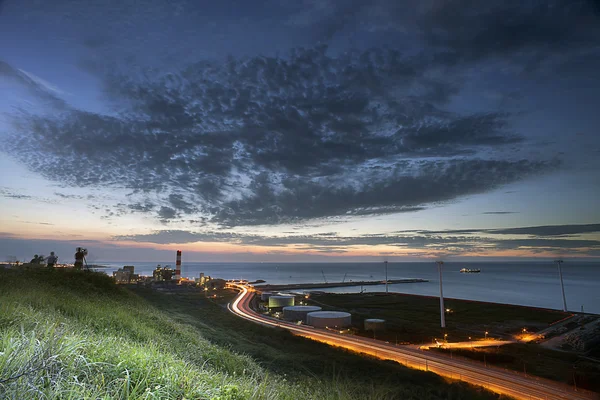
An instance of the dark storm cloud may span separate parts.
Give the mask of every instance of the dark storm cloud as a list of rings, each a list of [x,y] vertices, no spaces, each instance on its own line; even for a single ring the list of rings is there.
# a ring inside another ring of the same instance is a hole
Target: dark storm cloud
[[[566,1],[568,0],[523,2],[517,0],[482,2],[474,0],[452,0],[437,3],[421,17],[420,26],[430,44],[447,51],[444,56],[448,62],[474,61],[494,56],[503,56],[527,51],[532,58],[545,56],[560,49],[571,50],[570,46],[594,45],[599,30],[594,25],[598,21],[590,17],[592,1]]]
[[[516,228],[489,230],[490,233],[511,235],[515,234],[520,235],[545,236],[573,235],[589,233],[596,233],[600,232],[600,224],[586,224],[584,225],[560,225],[540,226]]]
[[[152,211],[155,207],[155,205],[151,203],[143,203],[145,204],[138,203],[134,203],[132,204],[126,205],[122,205],[133,211],[140,212],[148,212]]]
[[[357,185],[357,176],[352,183],[340,183],[330,179],[317,182],[311,182],[301,178],[290,178],[283,182],[283,190],[273,187],[264,174],[254,182],[253,194],[243,199],[222,204],[215,218],[226,225],[249,225],[265,223],[276,223],[332,216],[375,214],[416,211],[421,209],[419,205],[447,201],[463,195],[485,192],[505,183],[517,180],[550,167],[547,163],[536,163],[523,160],[518,162],[471,160],[453,160],[445,162],[421,162],[414,168],[415,174],[407,175],[404,170],[411,170],[404,164],[387,173],[378,171],[359,180],[361,184]]]
[[[572,225],[551,225],[513,228],[497,229],[465,229],[453,230],[431,231],[425,231],[421,230],[415,231],[401,231],[397,233],[415,233],[433,235],[477,234],[510,235],[524,235],[544,237],[549,236],[556,236],[577,235],[600,232],[600,224],[574,224]]]
[[[519,0],[492,0],[486,1],[466,0],[430,1],[406,0],[361,0],[349,2],[341,1],[304,2],[301,10],[297,10],[289,20],[292,24],[307,27],[316,40],[361,41],[367,35],[373,35],[379,42],[401,43],[421,59],[424,69],[433,66],[449,74],[453,67],[459,67],[453,73],[462,74],[465,68],[477,63],[500,62],[516,66],[520,72],[532,72],[547,64],[553,70],[552,63],[568,65],[571,72],[586,62],[586,57],[597,66],[599,53],[597,44],[600,39],[600,7],[597,0],[536,0],[524,2]]]
[[[163,220],[167,220],[172,219],[177,217],[177,212],[175,209],[168,207],[162,206],[157,213],[159,217]]]
[[[310,49],[294,49],[288,56],[229,59],[222,63],[204,61],[175,74],[131,78],[114,74],[106,77],[107,92],[121,111],[118,115],[107,116],[74,109],[48,118],[23,112],[14,116],[15,132],[3,149],[16,155],[25,165],[49,179],[73,186],[126,188],[136,195],[130,210],[155,213],[154,208],[139,208],[140,197],[157,195],[158,218],[165,221],[186,215],[204,215],[212,222],[228,226],[269,224],[318,218],[417,211],[437,202],[450,201],[469,194],[481,193],[556,167],[557,161],[506,159],[494,152],[506,145],[525,144],[522,136],[510,130],[508,114],[493,113],[458,114],[443,110],[428,100],[444,84],[424,75],[420,62],[389,49],[374,49],[330,55],[325,45]]]

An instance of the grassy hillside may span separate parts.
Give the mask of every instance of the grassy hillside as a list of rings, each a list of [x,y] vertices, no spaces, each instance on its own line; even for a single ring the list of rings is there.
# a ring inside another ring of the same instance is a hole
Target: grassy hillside
[[[115,286],[108,277],[102,274],[62,270],[0,270],[0,398],[15,399],[208,399],[372,399],[415,398],[423,399],[446,398],[495,398],[492,394],[461,383],[448,383],[433,375],[404,369],[406,382],[397,379],[392,382],[356,381],[343,374],[324,370],[317,375],[309,368],[263,343],[256,343],[257,349],[271,357],[273,365],[281,361],[281,370],[245,355],[238,354],[233,350],[242,339],[247,349],[253,349],[238,331],[247,325],[239,324],[233,328],[233,341],[228,344],[226,335],[214,322],[222,317],[228,325],[233,317],[223,311],[220,316],[214,308],[209,315],[173,315],[154,306],[147,300],[125,289]],[[301,340],[306,349],[319,344]],[[356,360],[364,360],[356,355],[343,354]],[[161,300],[157,304],[172,304]]]

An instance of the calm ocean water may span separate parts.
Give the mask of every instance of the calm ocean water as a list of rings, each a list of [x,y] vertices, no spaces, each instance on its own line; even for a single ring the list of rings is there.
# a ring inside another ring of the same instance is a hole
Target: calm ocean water
[[[551,262],[471,262],[467,263],[449,262],[444,264],[443,284],[445,297],[532,306],[556,309],[562,309],[562,300],[558,272],[556,266]],[[373,280],[384,280],[384,263],[221,263],[183,263],[182,269],[182,275],[188,277],[198,277],[200,271],[213,277],[254,280],[261,279],[273,284],[323,282],[323,272],[328,282],[341,282],[345,276],[346,281]],[[564,262],[562,269],[568,308],[574,311],[580,311],[583,304],[585,312],[600,313],[600,262]],[[402,293],[437,296],[440,292],[436,263],[390,263],[388,265],[388,279],[411,278],[420,278],[430,280],[426,283],[398,284],[389,286],[390,291]],[[124,265],[134,265],[137,273],[150,276],[157,262],[122,263],[116,262],[96,262],[111,267],[103,271],[109,273]],[[343,293],[360,291],[360,287],[346,287],[342,288],[321,289],[325,291]],[[465,274],[458,272],[462,267],[482,269],[480,274]],[[384,291],[384,285],[364,286],[366,292]],[[161,264],[174,267],[174,262]]]

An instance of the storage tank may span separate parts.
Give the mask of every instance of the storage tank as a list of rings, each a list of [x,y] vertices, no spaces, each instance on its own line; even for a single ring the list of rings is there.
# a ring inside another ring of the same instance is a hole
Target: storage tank
[[[301,321],[306,322],[306,317],[308,313],[312,312],[321,311],[321,307],[315,306],[300,305],[298,306],[288,306],[283,308],[283,316],[285,320],[292,321]]]
[[[315,312],[311,312],[307,314],[307,324],[308,324],[316,328],[335,327],[339,328],[351,326],[351,314],[346,312],[334,311],[317,311]]]
[[[366,330],[377,331],[381,331],[385,329],[385,320],[381,319],[365,319],[364,322],[364,329]]]
[[[288,306],[293,306],[295,303],[295,297],[293,296],[271,295],[268,300],[269,302],[269,308],[280,308]]]
[[[260,296],[261,301],[268,301],[270,296],[272,296],[272,293],[270,292],[262,292]]]

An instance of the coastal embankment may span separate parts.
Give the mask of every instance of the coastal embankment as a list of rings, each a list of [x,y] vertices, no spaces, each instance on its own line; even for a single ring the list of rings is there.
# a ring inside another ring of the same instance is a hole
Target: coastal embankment
[[[384,285],[386,281],[350,281],[346,282],[334,282],[312,283],[277,284],[254,285],[256,289],[265,291],[274,290],[284,290],[307,289],[333,288],[340,287],[362,286],[379,285]],[[425,279],[395,279],[393,280],[388,280],[388,284],[417,283],[430,282]]]

